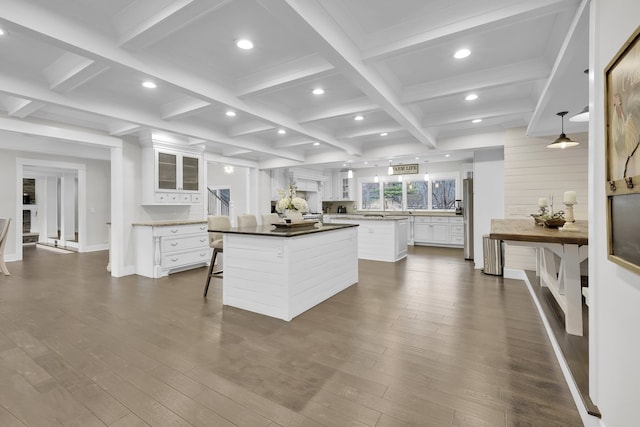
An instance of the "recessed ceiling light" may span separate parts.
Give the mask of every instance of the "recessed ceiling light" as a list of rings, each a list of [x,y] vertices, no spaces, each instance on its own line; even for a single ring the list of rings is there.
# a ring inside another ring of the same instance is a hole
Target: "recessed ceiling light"
[[[386,136],[389,134],[386,132],[382,132],[384,133],[380,133],[380,136]]]
[[[280,129],[276,132],[279,134],[283,135],[287,133],[285,129]]]
[[[316,88],[311,92],[315,95],[321,95],[325,93],[324,89],[320,88]]]
[[[470,94],[465,97],[466,102],[467,101],[472,101],[477,99],[478,97],[478,95],[474,94]]]
[[[450,154],[444,154],[446,155],[443,157],[448,158],[450,157]]]
[[[241,49],[245,50],[249,50],[253,48],[254,46],[252,42],[250,40],[246,39],[240,39],[236,41],[236,46]]]
[[[1,27],[0,30],[0,36],[2,36],[6,34],[5,29],[4,31]]]
[[[346,167],[346,163],[342,163],[344,164],[341,166]]]
[[[475,123],[474,124],[482,122],[482,119],[475,119],[471,121],[473,122],[471,123]]]
[[[415,157],[415,160],[419,160],[419,157]]]
[[[229,110],[225,112],[226,116],[231,117],[235,117],[236,115],[235,111]]]
[[[368,161],[365,161],[364,164],[367,165],[368,165]]]
[[[354,120],[357,121],[361,121],[365,118],[361,115],[358,115],[354,117]]]
[[[155,89],[157,86],[154,82],[150,81],[144,81],[142,84],[143,87],[151,89]]]
[[[470,55],[471,51],[465,48],[466,49],[461,49],[455,52],[454,57],[454,58],[458,59],[462,59],[467,57]]]
[[[320,142],[317,142],[317,141],[312,144],[315,146],[319,146],[320,144]]]

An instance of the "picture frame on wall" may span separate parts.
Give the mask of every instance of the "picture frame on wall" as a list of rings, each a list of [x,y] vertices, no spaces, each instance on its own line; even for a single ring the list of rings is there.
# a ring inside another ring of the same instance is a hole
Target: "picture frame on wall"
[[[606,139],[605,144],[607,211],[608,259],[640,275],[640,198],[640,26],[634,33],[621,48],[605,69],[605,89]]]

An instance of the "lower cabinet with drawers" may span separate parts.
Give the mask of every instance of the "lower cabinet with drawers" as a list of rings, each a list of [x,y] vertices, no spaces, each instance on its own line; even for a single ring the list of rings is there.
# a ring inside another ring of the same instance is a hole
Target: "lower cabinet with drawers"
[[[421,245],[444,246],[461,247],[464,245],[463,232],[463,218],[458,216],[457,217],[449,216],[414,216],[413,238],[414,244]]]
[[[136,259],[136,273],[143,276],[154,278],[162,277],[177,271],[181,271],[206,265],[210,259],[210,249],[208,243],[207,225],[206,221],[155,221],[153,222],[142,222],[133,224],[134,228]]]

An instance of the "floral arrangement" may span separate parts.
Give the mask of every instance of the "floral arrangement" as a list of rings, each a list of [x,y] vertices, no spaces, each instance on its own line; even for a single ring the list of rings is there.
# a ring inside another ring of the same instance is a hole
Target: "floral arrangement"
[[[290,184],[287,190],[279,190],[280,200],[276,204],[276,212],[282,213],[288,210],[292,210],[304,212],[308,212],[308,206],[306,201],[302,198],[296,196],[296,187],[294,184]]]

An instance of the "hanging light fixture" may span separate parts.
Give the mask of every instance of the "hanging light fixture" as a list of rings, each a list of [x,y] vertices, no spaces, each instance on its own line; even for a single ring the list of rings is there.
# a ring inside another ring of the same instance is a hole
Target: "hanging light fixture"
[[[556,148],[563,149],[573,147],[579,145],[579,142],[574,141],[569,138],[565,135],[563,127],[564,117],[568,113],[567,111],[563,111],[556,114],[561,117],[561,121],[562,125],[561,132],[560,136],[552,143],[546,146],[549,148]]]
[[[349,179],[353,178],[353,170],[350,168],[347,173],[347,178]]]
[[[389,160],[388,175],[393,175],[393,168],[391,162],[392,164],[392,160]]]
[[[574,122],[588,122],[589,120],[589,107],[587,104],[582,110],[582,111],[575,115],[569,118],[569,121]],[[589,69],[587,69],[583,72],[588,75],[589,71]]]
[[[569,118],[569,121],[574,122],[588,122],[589,120],[589,107],[588,105],[583,108],[581,112]]]
[[[427,161],[425,161],[425,166],[424,181],[427,182],[429,181],[429,174],[426,168],[426,165]]]

